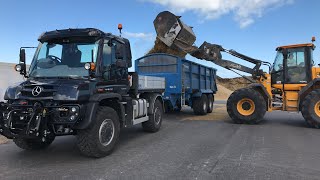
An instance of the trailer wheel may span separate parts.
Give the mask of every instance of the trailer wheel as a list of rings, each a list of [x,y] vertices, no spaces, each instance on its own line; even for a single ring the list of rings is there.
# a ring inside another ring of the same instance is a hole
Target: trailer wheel
[[[13,142],[20,148],[26,150],[39,150],[47,148],[50,144],[54,141],[55,137],[54,135],[49,135],[44,139],[27,139],[19,138],[13,139]]]
[[[208,104],[207,106],[208,106],[207,112],[209,113],[212,113],[213,109],[214,97],[212,94],[209,94],[208,97],[208,102],[207,100]]]
[[[240,124],[244,123],[249,124],[256,124],[260,122],[263,118],[266,112],[266,103],[263,97],[260,93],[253,89],[249,88],[242,88],[244,89],[240,89],[233,92],[228,99],[227,104],[227,111],[232,120],[236,123]]]
[[[302,103],[302,107],[301,112],[308,125],[315,128],[320,128],[320,90],[315,90],[313,91],[307,95]]]
[[[206,115],[208,110],[207,107],[208,101],[207,103],[208,99],[207,96],[205,94],[201,94],[203,95],[199,98],[194,98],[193,103],[193,109],[195,114],[198,115]]]
[[[77,145],[81,153],[86,156],[100,158],[109,155],[113,150],[118,141],[120,132],[120,127],[119,118],[117,112],[113,109],[109,107],[99,107],[97,113],[96,118],[89,128],[83,130],[79,130],[77,136]]]
[[[142,123],[143,130],[147,132],[151,132],[153,133],[159,131],[160,128],[162,123],[163,112],[162,103],[158,100],[156,100],[154,106],[153,113],[149,115],[149,120],[145,122]]]

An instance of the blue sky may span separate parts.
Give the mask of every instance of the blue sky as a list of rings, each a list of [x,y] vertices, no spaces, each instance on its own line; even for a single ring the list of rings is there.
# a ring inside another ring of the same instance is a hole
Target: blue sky
[[[93,27],[118,35],[117,24],[122,22],[124,29],[124,36],[130,39],[134,59],[141,57],[152,47],[155,36],[153,21],[158,13],[165,10],[170,10],[178,15],[182,15],[182,20],[187,24],[194,27],[197,38],[196,45],[200,46],[203,41],[219,44],[228,49],[232,49],[255,58],[273,62],[275,54],[275,47],[282,45],[310,42],[312,36],[320,37],[320,1],[316,0],[212,0],[128,0],[107,1],[59,0],[51,1],[35,0],[29,1],[7,0],[0,0],[0,62],[18,62],[18,54],[20,46],[37,46],[37,39],[42,32],[56,29]],[[217,68],[220,76],[225,77],[234,77],[234,73],[223,69],[211,63],[192,59]],[[319,49],[316,49],[314,57],[317,64],[320,63],[320,56]],[[223,57],[251,66],[240,60],[227,56]],[[31,59],[33,52],[29,50],[27,58]]]

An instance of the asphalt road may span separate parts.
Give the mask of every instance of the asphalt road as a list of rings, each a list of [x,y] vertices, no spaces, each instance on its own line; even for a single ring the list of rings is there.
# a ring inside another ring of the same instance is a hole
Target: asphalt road
[[[122,130],[120,142],[113,154],[105,158],[99,159],[92,159],[81,156],[75,146],[75,137],[60,137],[45,151],[28,152],[19,149],[12,143],[0,145],[0,179],[136,179],[320,179],[320,130],[308,128],[300,114],[281,112],[267,113],[262,123],[258,125],[240,125],[232,124],[227,116],[223,117],[223,112],[225,115],[224,105],[216,105],[216,111],[208,117],[215,117],[215,112],[219,118],[198,118],[192,115],[191,111],[187,110],[183,113],[166,115],[161,131],[151,134],[143,132],[140,126]]]

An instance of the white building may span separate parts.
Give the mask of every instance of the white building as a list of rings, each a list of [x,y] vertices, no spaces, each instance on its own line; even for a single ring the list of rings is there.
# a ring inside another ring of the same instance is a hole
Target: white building
[[[3,101],[4,95],[5,92],[8,87],[9,86],[22,81],[24,80],[22,75],[20,75],[18,71],[17,73],[14,68],[16,64],[12,63],[8,63],[0,62],[0,101]]]

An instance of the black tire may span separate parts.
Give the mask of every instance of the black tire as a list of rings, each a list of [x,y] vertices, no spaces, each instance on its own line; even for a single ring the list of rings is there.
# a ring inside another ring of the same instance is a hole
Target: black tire
[[[244,89],[240,89],[233,92],[228,99],[227,104],[227,111],[229,115],[234,122],[238,124],[256,124],[260,122],[263,118],[265,114],[267,109],[265,100],[261,94],[255,90],[250,88],[242,88]]]
[[[182,109],[181,103],[179,100],[176,104],[176,107],[174,109],[175,112],[180,112]]]
[[[193,103],[193,109],[195,114],[198,115],[206,115],[207,113],[207,102],[208,100],[207,95],[203,94],[202,95],[200,98],[194,98]]]
[[[83,130],[79,130],[77,134],[77,145],[81,153],[86,156],[93,157],[97,158],[104,157],[112,153],[119,139],[120,131],[120,125],[119,118],[117,112],[113,109],[109,107],[98,107],[96,118],[89,128]]]
[[[42,139],[27,139],[19,138],[13,139],[13,142],[20,148],[26,150],[38,150],[45,149],[54,141],[55,137],[54,135],[48,135],[43,143]]]
[[[214,96],[211,94],[209,94],[208,97],[207,105],[208,109],[207,107],[207,113],[212,113],[213,111]]]
[[[148,132],[152,132],[153,133],[159,131],[160,128],[162,123],[163,111],[162,103],[158,100],[156,100],[154,105],[153,112],[152,114],[149,114],[149,118],[151,118],[147,121],[142,123],[142,127],[144,131]]]
[[[320,128],[320,116],[319,111],[320,113],[319,104],[317,103],[320,103],[320,90],[314,90],[306,96],[302,103],[301,112],[308,125],[315,128]],[[318,112],[315,111],[318,110]]]

